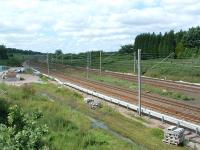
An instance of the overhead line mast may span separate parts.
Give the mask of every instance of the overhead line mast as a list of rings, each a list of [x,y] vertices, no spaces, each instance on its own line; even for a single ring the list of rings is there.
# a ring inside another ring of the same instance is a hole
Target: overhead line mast
[[[141,117],[141,67],[140,63],[141,59],[141,49],[138,49],[138,110],[139,108],[138,112]]]

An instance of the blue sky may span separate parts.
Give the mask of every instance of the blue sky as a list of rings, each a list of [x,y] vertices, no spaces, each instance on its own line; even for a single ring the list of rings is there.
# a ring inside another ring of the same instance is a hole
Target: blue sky
[[[145,32],[164,32],[173,29],[177,31],[181,29],[187,29],[190,27],[200,25],[200,0],[146,0],[140,1],[142,0],[0,0],[0,44],[4,44],[8,47],[12,47],[24,49],[29,49],[44,52],[53,52],[57,49],[62,49],[64,53],[76,53],[91,50],[95,50],[114,51],[119,49],[121,45],[133,43],[136,35]]]

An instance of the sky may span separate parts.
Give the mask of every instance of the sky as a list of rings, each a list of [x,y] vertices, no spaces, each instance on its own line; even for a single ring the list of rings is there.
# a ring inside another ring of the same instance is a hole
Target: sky
[[[178,31],[181,29],[186,30],[191,27],[194,27],[200,25],[200,0],[120,0],[0,0],[0,44],[4,44],[8,47],[38,51],[43,52],[53,52],[57,49],[61,49],[65,53],[76,53],[94,50],[115,51],[119,49],[121,45],[129,44],[133,44],[136,36],[141,33],[148,32],[163,33],[172,29]]]

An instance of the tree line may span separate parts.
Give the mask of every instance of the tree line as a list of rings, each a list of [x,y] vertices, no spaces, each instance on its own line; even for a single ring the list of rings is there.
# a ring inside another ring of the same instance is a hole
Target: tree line
[[[12,58],[13,54],[19,54],[28,55],[32,55],[43,54],[41,52],[37,52],[30,50],[25,50],[13,48],[6,48],[6,46],[4,45],[0,45],[0,59],[8,59],[10,55]]]
[[[5,46],[4,45],[0,45],[0,59],[8,59],[7,50]]]
[[[176,33],[172,30],[163,34],[161,33],[157,34],[153,33],[143,33],[136,36],[134,44],[123,45],[119,50],[120,53],[134,53],[132,52],[139,50],[137,49],[142,49],[143,58],[154,58],[165,57],[169,55],[170,53],[174,53],[174,57],[186,57],[195,56],[200,54],[200,27],[198,26],[199,27],[194,27],[189,29],[188,31],[184,31],[180,30],[180,31]]]

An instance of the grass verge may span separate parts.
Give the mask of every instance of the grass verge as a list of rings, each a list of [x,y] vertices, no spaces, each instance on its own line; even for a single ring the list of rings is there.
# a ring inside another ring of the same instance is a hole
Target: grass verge
[[[140,122],[129,119],[123,116],[110,107],[105,106],[101,109],[95,110],[90,109],[82,100],[83,99],[81,95],[62,87],[57,87],[51,84],[38,84],[28,85],[24,87],[20,87],[8,86],[4,84],[0,84],[1,95],[0,100],[1,103],[11,105],[16,104],[24,109],[24,111],[31,113],[36,110],[42,112],[44,116],[40,121],[41,124],[46,124],[49,128],[49,133],[44,139],[47,143],[51,149],[75,149],[73,150],[82,149],[96,149],[115,150],[124,149],[128,150],[130,149],[141,150],[145,149],[156,150],[161,150],[185,149],[187,148],[166,145],[161,142],[161,140],[163,137],[163,133],[160,129],[154,128],[148,128]],[[92,128],[91,123],[90,117],[103,121],[109,128],[123,136],[129,138],[137,144],[130,144],[123,140],[115,136],[111,132],[100,129],[96,129]],[[7,112],[1,111],[1,115]],[[2,115],[0,116],[1,120],[3,120]],[[2,105],[1,110],[4,109]],[[5,104],[5,109],[7,106]]]

